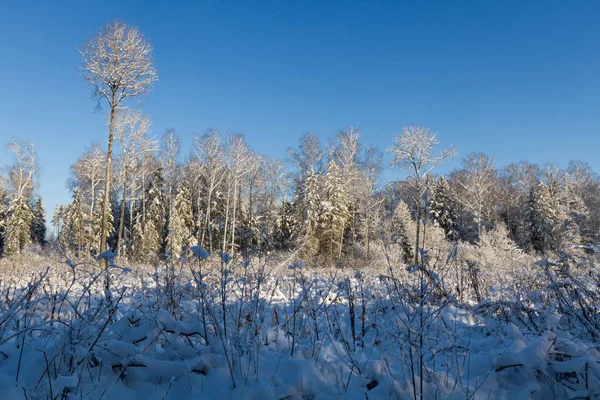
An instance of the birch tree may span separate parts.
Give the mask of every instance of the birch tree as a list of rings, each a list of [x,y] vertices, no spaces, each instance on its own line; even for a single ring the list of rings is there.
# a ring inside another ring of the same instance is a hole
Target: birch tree
[[[38,168],[34,144],[30,141],[20,141],[14,139],[9,143],[8,148],[13,154],[14,163],[8,169],[8,184],[10,192],[10,203],[7,212],[6,233],[5,237],[4,250],[6,253],[20,256],[21,250],[31,242],[30,231],[33,216],[31,204],[31,200],[35,187],[34,177],[38,174]]]
[[[464,174],[456,176],[454,180],[461,188],[463,193],[455,197],[472,212],[475,220],[478,240],[481,236],[485,217],[489,217],[491,213],[493,194],[495,186],[497,182],[497,173],[494,162],[492,159],[483,153],[471,153],[462,160]]]
[[[82,58],[82,67],[83,76],[92,86],[99,105],[102,101],[106,101],[110,109],[108,143],[105,186],[102,215],[102,222],[99,247],[100,252],[104,251],[107,234],[107,226],[108,210],[111,182],[112,158],[116,109],[128,98],[135,97],[148,92],[158,77],[152,61],[152,46],[135,27],[117,21],[106,24],[104,28],[96,33],[79,51]]]
[[[6,226],[8,213],[8,209],[9,203],[7,190],[4,186],[4,179],[0,174],[0,256],[4,251],[4,247],[6,231]]]
[[[46,242],[46,228],[45,211],[42,203],[42,199],[39,195],[35,202],[32,210],[33,218],[31,222],[30,229],[30,236],[32,242],[41,246],[45,246]]]
[[[174,129],[168,129],[161,139],[161,148],[160,159],[165,176],[165,180],[167,204],[166,206],[170,214],[175,194],[175,189],[180,177],[179,167],[177,163],[177,159],[180,148],[180,139],[176,134]]]
[[[199,174],[198,178],[206,185],[206,195],[205,204],[206,210],[204,214],[204,221],[200,236],[200,245],[204,247],[205,234],[208,233],[209,250],[212,252],[213,248],[212,223],[211,214],[213,207],[213,196],[226,175],[225,155],[220,134],[218,130],[209,130],[203,136],[195,138],[194,147],[194,154],[198,164]]]
[[[322,170],[324,155],[318,137],[312,133],[307,133],[300,138],[300,143],[298,149],[288,148],[288,155],[293,165],[299,170],[301,177],[305,175],[318,173]]]
[[[415,126],[403,127],[403,132],[395,137],[394,144],[387,150],[393,155],[392,166],[405,170],[408,174],[408,180],[414,187],[415,191],[414,200],[417,212],[415,250],[414,259],[415,264],[419,264],[419,244],[421,219],[424,214],[424,208],[422,202],[425,193],[428,187],[430,176],[435,167],[444,161],[457,154],[456,150],[454,146],[444,149],[438,154],[434,154],[435,147],[439,144],[437,137],[437,133],[432,132],[429,128]]]
[[[98,143],[93,143],[89,148],[71,167],[71,176],[69,180],[69,186],[74,190],[76,187],[79,191],[80,200],[87,203],[87,212],[83,224],[86,237],[83,242],[88,250],[92,246],[91,241],[93,236],[92,231],[97,228],[91,226],[93,216],[96,211],[97,200],[102,184],[105,180],[106,160],[106,154]]]
[[[127,109],[119,113],[116,122],[116,136],[121,148],[120,165],[120,179],[122,183],[121,194],[120,214],[117,238],[117,254],[120,256],[122,252],[122,243],[124,231],[124,225],[127,197],[131,190],[132,181],[135,176],[135,170],[138,157],[143,156],[147,152],[152,151],[155,147],[154,141],[147,136],[151,126],[151,122],[149,118],[145,116],[140,112]]]
[[[229,164],[229,179],[227,193],[227,204],[225,222],[225,228],[223,238],[223,251],[227,251],[227,244],[228,240],[227,229],[229,218],[229,209],[231,194],[233,205],[230,226],[231,226],[230,241],[230,252],[233,254],[235,246],[235,231],[236,229],[239,204],[238,200],[240,183],[242,179],[256,167],[256,164],[252,162],[252,153],[249,149],[244,139],[244,135],[237,134],[230,137],[227,144],[227,152]],[[233,186],[233,193],[230,191]]]

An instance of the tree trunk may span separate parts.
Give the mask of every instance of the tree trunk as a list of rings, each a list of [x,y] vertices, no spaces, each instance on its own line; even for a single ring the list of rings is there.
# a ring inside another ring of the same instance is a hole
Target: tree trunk
[[[211,176],[209,188],[207,195],[207,201],[205,219],[205,226],[208,232],[209,248],[210,253],[214,252],[213,251],[212,229],[210,217],[211,219],[211,211],[212,193],[214,189],[214,182]],[[205,231],[203,229],[202,234],[201,245],[204,246]]]
[[[231,249],[230,254],[233,256],[235,245],[235,228],[236,224],[237,202],[237,179],[236,179],[234,184],[233,211],[232,219],[231,236]]]
[[[419,194],[417,204],[417,211],[416,236],[415,245],[414,264],[417,265],[419,264],[419,240],[420,240],[421,210],[420,197],[421,199],[420,190],[419,188],[418,192]]]
[[[228,186],[227,193],[227,198],[225,216],[225,220],[223,232],[223,236],[222,251],[225,252],[227,251],[227,227],[229,223],[229,213],[230,201],[231,183],[229,182],[227,186]]]
[[[114,124],[116,104],[116,91],[113,91],[112,98],[110,116],[109,131],[108,146],[107,157],[106,176],[103,207],[102,214],[102,218],[100,240],[99,253],[105,252],[105,244],[107,236],[107,229],[108,209],[110,192],[112,161],[112,150],[114,135]],[[103,266],[102,259],[101,261],[101,267]]]
[[[128,178],[127,170],[127,166],[125,166],[125,170],[123,186],[122,200],[121,207],[119,227],[117,241],[117,255],[120,259],[121,255],[121,243],[123,234],[124,226],[124,222],[126,203],[127,180]]]
[[[91,203],[89,212],[88,221],[87,225],[90,230],[87,236],[85,245],[86,247],[85,251],[89,257],[91,242],[94,238],[93,229],[90,225],[94,222],[93,220],[94,208],[96,199],[95,198],[95,189],[96,185],[92,182],[91,189]]]

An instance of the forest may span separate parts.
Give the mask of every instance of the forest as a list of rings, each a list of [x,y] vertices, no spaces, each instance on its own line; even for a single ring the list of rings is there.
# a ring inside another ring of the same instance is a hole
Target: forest
[[[441,146],[436,130],[407,124],[383,150],[363,144],[369,133],[350,126],[325,142],[312,132],[304,135],[284,160],[266,156],[251,148],[252,137],[209,129],[193,138],[192,148],[181,148],[181,137],[173,128],[155,137],[151,119],[131,100],[150,91],[159,76],[152,63],[152,46],[135,27],[116,21],[107,24],[80,49],[82,77],[89,83],[99,103],[108,106],[108,136],[90,144],[71,166],[67,186],[72,197],[47,215],[39,192],[39,169],[34,142],[14,138],[7,144],[11,157],[0,178],[0,391],[10,398],[249,398],[304,399],[370,398],[429,399],[549,398],[590,399],[600,397],[600,176],[583,161],[573,160],[564,168],[525,161],[497,167],[493,155],[476,152],[461,156],[455,146]],[[458,167],[442,175],[442,165],[453,159],[461,161]],[[388,168],[399,179],[384,181],[383,172]]]

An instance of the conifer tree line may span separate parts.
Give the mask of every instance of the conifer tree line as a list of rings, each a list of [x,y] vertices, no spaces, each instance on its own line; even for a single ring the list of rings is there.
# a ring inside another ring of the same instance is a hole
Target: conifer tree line
[[[20,256],[21,252],[32,245],[42,246],[46,245],[46,230],[45,211],[42,204],[42,199],[35,194],[37,186],[38,168],[34,144],[29,141],[19,141],[14,138],[6,145],[13,159],[11,164],[5,167],[4,174],[0,175],[0,255]]]
[[[461,166],[445,176],[435,175],[435,162],[418,176],[409,169],[405,179],[383,185],[381,178],[383,168],[382,153],[375,148],[362,146],[359,130],[350,128],[340,132],[324,146],[315,134],[304,135],[285,161],[270,158],[252,150],[242,134],[224,135],[215,129],[194,137],[193,147],[188,154],[182,154],[178,135],[170,129],[158,140],[150,135],[151,121],[139,112],[125,109],[117,114],[115,129],[119,151],[113,167],[114,184],[108,198],[108,248],[131,261],[150,263],[169,258],[175,260],[185,255],[191,245],[199,245],[211,252],[219,251],[244,255],[256,252],[294,251],[300,259],[314,259],[329,263],[369,259],[376,245],[383,241],[399,246],[406,262],[415,260],[417,249],[439,233],[445,241],[477,244],[493,230],[500,229],[522,251],[538,254],[598,242],[600,219],[600,177],[582,162],[572,161],[565,170],[551,164],[542,166],[523,161],[498,169],[492,158],[482,153],[471,153],[461,159]],[[52,220],[52,239],[68,256],[85,258],[97,255],[104,198],[106,154],[100,145],[93,143],[71,167],[71,175],[67,183],[72,195],[70,203],[56,206]],[[46,245],[45,213],[40,196],[36,196],[38,169],[33,143],[14,140],[8,146],[14,161],[5,168],[0,187],[0,248],[4,256],[18,255],[29,245]],[[424,143],[432,156],[437,144],[435,134],[425,128],[407,127],[388,150],[395,156],[391,166],[398,165],[397,151],[404,155],[414,150],[406,139]],[[413,154],[429,154],[421,148]]]
[[[358,129],[347,128],[324,146],[315,134],[304,134],[296,148],[288,149],[288,162],[267,157],[251,149],[242,134],[222,135],[217,129],[195,136],[191,151],[181,155],[180,140],[174,130],[169,130],[158,140],[150,135],[151,121],[139,111],[127,109],[127,100],[149,92],[158,78],[152,59],[152,46],[135,27],[118,21],[105,24],[80,50],[82,76],[90,85],[99,103],[109,106],[108,148],[93,143],[72,166],[68,183],[72,196],[70,203],[56,206],[52,220],[54,241],[63,252],[73,257],[90,257],[110,249],[119,256],[140,262],[180,258],[195,244],[208,250],[247,255],[253,252],[294,251],[297,258],[321,260],[328,263],[370,259],[375,244],[392,244],[401,250],[404,261],[419,263],[419,252],[431,242],[480,244],[498,241],[522,251],[541,254],[598,241],[600,221],[600,177],[586,164],[573,160],[565,170],[553,165],[539,166],[525,161],[498,169],[492,158],[482,153],[470,153],[461,159],[461,167],[444,176],[436,175],[436,166],[458,154],[454,148],[438,149],[437,135],[426,127],[404,127],[387,151],[394,157],[390,165],[404,172],[406,179],[383,185],[381,179],[383,154],[375,148],[362,146]],[[8,146],[14,158],[0,181],[0,255],[18,255],[31,244],[46,244],[43,201],[36,194],[38,170],[33,143],[14,140]]]

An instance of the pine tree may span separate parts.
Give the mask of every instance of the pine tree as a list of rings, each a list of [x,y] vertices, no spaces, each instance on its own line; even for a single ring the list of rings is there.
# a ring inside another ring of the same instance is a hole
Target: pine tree
[[[88,238],[86,234],[87,216],[85,210],[84,199],[79,189],[76,189],[73,195],[73,199],[66,209],[63,218],[64,220],[63,227],[59,242],[61,246],[66,250],[76,250],[78,257],[83,257],[86,244]]]
[[[33,208],[33,218],[30,229],[31,233],[31,241],[35,244],[42,246],[46,245],[46,230],[45,211],[42,204],[42,199],[38,195],[38,197]]]
[[[330,161],[327,172],[324,178],[323,193],[324,191],[324,201],[321,202],[320,227],[320,253],[328,257],[332,260],[340,259],[342,252],[344,232],[349,216],[349,206],[348,191],[342,176],[340,169],[334,161]]]
[[[318,173],[309,173],[301,183],[297,201],[299,205],[298,209],[300,213],[299,219],[302,223],[303,229],[302,233],[301,254],[302,258],[309,258],[318,254],[320,241],[319,237],[320,231],[321,196],[322,198],[321,187],[321,182],[322,176]]]
[[[182,254],[182,250],[186,249],[192,244],[190,241],[194,227],[192,211],[191,195],[189,189],[183,185],[178,192],[173,202],[168,224],[167,245],[167,253],[171,254],[176,261]]]
[[[8,216],[6,232],[5,247],[5,253],[19,256],[22,250],[31,243],[30,230],[31,223],[34,217],[31,206],[25,197],[18,197],[13,199],[8,209]]]
[[[565,201],[566,214],[565,217],[563,233],[564,242],[563,246],[584,244],[587,236],[585,230],[589,223],[590,213],[588,208],[581,196],[570,187],[568,190]]]
[[[406,203],[401,200],[396,207],[392,219],[392,240],[400,246],[402,250],[403,260],[405,262],[411,262],[414,257],[413,251],[415,239],[414,238],[415,227],[416,225],[411,216],[410,211]]]
[[[458,216],[455,210],[453,202],[451,198],[450,189],[447,181],[442,175],[435,184],[430,200],[429,207],[429,214],[434,224],[443,229],[447,239],[451,241],[455,241],[458,240]]]
[[[276,223],[275,236],[275,247],[278,249],[286,249],[291,246],[296,230],[297,222],[295,212],[295,205],[287,201],[284,201],[281,206]]]
[[[162,169],[158,168],[156,172],[150,178],[150,184],[145,195],[145,203],[138,214],[134,228],[134,242],[133,244],[135,257],[140,261],[149,262],[155,259],[164,250],[165,216],[165,198],[163,190],[164,184],[164,180],[162,174]]]
[[[258,216],[254,213],[250,215],[246,207],[240,207],[240,226],[236,236],[239,238],[240,248],[243,252],[247,252],[250,249],[256,249],[259,245],[265,250],[272,247],[271,240],[274,235],[270,235],[261,228],[261,222],[264,216]]]
[[[531,242],[533,249],[541,253],[545,253],[550,250],[558,250],[562,245],[562,239],[565,216],[563,205],[560,200],[557,188],[553,183],[547,184],[540,181],[537,185],[531,188],[529,196],[528,209],[528,219],[530,227]]]

